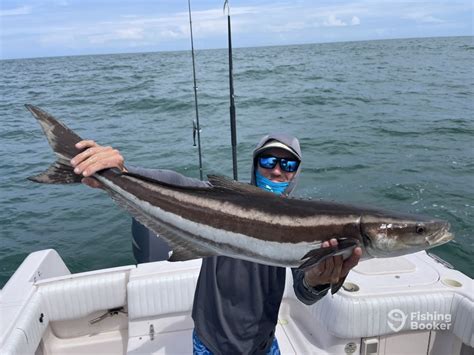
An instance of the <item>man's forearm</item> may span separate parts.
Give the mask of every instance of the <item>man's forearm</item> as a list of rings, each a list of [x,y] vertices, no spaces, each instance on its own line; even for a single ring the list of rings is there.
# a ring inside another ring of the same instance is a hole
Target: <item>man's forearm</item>
[[[304,280],[304,271],[297,269],[292,269],[293,279],[293,285],[294,291],[298,299],[305,304],[308,305],[314,304],[327,294],[330,284],[313,287],[306,284]]]

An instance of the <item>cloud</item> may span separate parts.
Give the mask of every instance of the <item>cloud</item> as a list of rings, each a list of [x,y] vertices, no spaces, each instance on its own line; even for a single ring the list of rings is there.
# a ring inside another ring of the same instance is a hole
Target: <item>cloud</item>
[[[266,16],[246,16],[247,26],[242,27],[242,31],[248,33],[255,32],[262,32],[262,29],[266,32],[279,34],[279,38],[286,38],[291,39],[291,37],[281,37],[281,33],[293,34],[293,38],[301,38],[301,35],[307,36],[308,33],[320,33],[324,30],[331,27],[345,27],[359,25],[361,16],[365,16],[368,12],[363,6],[358,3],[346,3],[345,6],[333,5],[315,5],[312,3],[305,6],[296,6],[298,5],[286,6],[281,5],[267,6],[262,12]]]
[[[351,20],[351,25],[360,25],[361,22],[360,21],[359,17],[355,16],[353,16]]]
[[[71,48],[75,41],[73,34],[64,32],[63,33],[59,32],[55,34],[49,34],[40,36],[39,39],[39,44],[46,47],[63,46],[69,48]]]
[[[111,31],[107,33],[81,34],[80,38],[84,39],[91,44],[96,45],[105,45],[109,43],[123,42],[124,45],[129,46],[139,46],[137,45],[148,43],[147,38],[146,31],[142,28],[123,28],[121,29],[116,29],[115,31]]]
[[[303,30],[308,27],[308,24],[304,22],[298,21],[294,21],[296,22],[290,22],[284,23],[280,25],[271,25],[267,26],[267,29],[271,32],[277,32],[275,33],[282,32],[290,32],[294,31]]]
[[[343,26],[347,26],[347,24],[343,21],[337,18],[336,17],[336,16],[332,14],[330,15],[329,15],[327,19],[323,22],[323,26],[332,27]]]
[[[164,30],[159,33],[159,36],[164,39],[179,39],[184,38],[183,32],[182,31],[172,30]]]
[[[122,16],[117,20],[113,21],[102,21],[97,29],[102,31],[104,35],[100,36],[94,35],[94,42],[100,40],[100,44],[120,39],[112,34],[122,34],[122,39],[126,39],[128,34],[130,39],[143,40],[147,42],[152,42],[158,39],[162,41],[169,41],[179,39],[185,39],[189,38],[189,14],[186,12],[177,12],[177,13],[158,16],[140,16],[136,15]],[[192,15],[193,29],[193,35],[197,38],[202,38],[210,36],[220,35],[226,31],[226,18],[221,9],[210,9],[212,10],[193,11]],[[255,13],[255,9],[250,7],[246,7],[233,12],[240,14],[244,14]],[[232,28],[236,28],[235,23]],[[134,29],[133,33],[130,29]],[[110,33],[106,36],[105,33]]]
[[[120,29],[116,31],[117,37],[119,39],[143,39],[144,37],[144,29],[142,28],[127,28],[125,29]]]
[[[403,16],[403,18],[413,20],[417,22],[424,23],[442,23],[446,22],[429,14],[421,12],[415,12],[413,13],[407,14]]]
[[[19,7],[7,10],[0,10],[0,17],[5,16],[10,16],[27,15],[31,13],[32,11],[32,7],[30,6],[23,6]]]
[[[242,6],[238,7],[232,7],[230,13],[231,17],[239,16],[244,15],[260,15],[266,12],[267,7],[249,6]],[[219,17],[227,16],[227,11],[224,13],[221,7],[215,9],[203,10],[196,11],[192,10],[192,18],[200,18],[201,20],[206,19],[213,19]],[[188,12],[180,12],[175,15],[182,16],[188,18],[189,15]]]
[[[381,2],[374,0],[349,0],[342,2],[327,1],[318,2],[302,0],[293,3],[286,0],[269,2],[251,2],[247,1],[241,6],[231,7],[232,27],[235,46],[248,46],[272,44],[282,44],[401,37],[422,34],[426,36],[455,35],[472,34],[471,18],[472,6],[469,1],[463,0],[448,1],[404,0],[394,0]],[[0,10],[2,18],[0,37],[7,56],[13,56],[11,49],[26,39],[44,51],[72,48],[92,52],[111,52],[131,47],[143,46],[143,50],[177,50],[189,47],[189,22],[187,6],[173,2],[158,2],[166,5],[152,5],[146,1],[139,4],[131,1],[114,2],[98,0],[93,3],[87,1],[53,0],[36,0],[31,6],[10,5],[10,9]],[[225,46],[227,27],[227,17],[220,5],[202,2],[200,9],[192,12],[193,32],[198,48],[212,48]]]

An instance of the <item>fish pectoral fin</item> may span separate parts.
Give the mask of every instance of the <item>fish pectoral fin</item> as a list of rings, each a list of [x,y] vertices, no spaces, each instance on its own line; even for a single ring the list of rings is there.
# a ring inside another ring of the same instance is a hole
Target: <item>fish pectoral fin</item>
[[[352,254],[352,250],[359,244],[356,240],[347,238],[339,238],[337,246],[331,246],[323,248],[322,247],[312,250],[305,255],[302,260],[308,259],[298,268],[305,270],[311,267],[315,266],[319,264],[325,260],[330,257],[342,255],[345,260]]]
[[[172,262],[177,261],[184,261],[218,255],[213,250],[203,247],[197,243],[189,242],[190,237],[188,234],[185,238],[186,233],[183,231],[180,232],[171,230],[162,226],[153,223],[150,224],[160,237],[166,241],[171,250],[169,259],[167,260]],[[177,234],[181,233],[181,235]]]
[[[342,278],[335,284],[331,284],[331,294],[335,294],[343,285],[345,281],[347,275]]]
[[[175,246],[171,252],[171,256],[167,260],[171,262],[180,261],[185,261],[194,259],[207,257],[217,255],[209,251],[200,250],[192,247]]]
[[[321,263],[322,262],[333,255],[335,251],[335,247],[327,247],[329,248],[325,248],[315,249],[311,251],[303,257],[303,259],[308,259],[300,265],[298,269],[306,270]]]

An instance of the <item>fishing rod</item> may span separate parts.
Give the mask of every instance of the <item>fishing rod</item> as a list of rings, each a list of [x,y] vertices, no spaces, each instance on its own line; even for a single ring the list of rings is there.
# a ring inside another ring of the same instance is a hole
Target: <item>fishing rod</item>
[[[199,166],[200,180],[203,180],[202,157],[201,148],[200,132],[199,115],[198,109],[197,86],[196,81],[195,60],[193,38],[192,24],[191,9],[190,0],[188,0],[189,20],[190,25],[191,43],[191,47],[193,70],[193,83],[195,103],[195,111],[196,119],[193,123],[193,136],[194,146],[196,146],[196,142],[195,138],[197,133],[198,148],[199,162]]]
[[[227,6],[228,38],[228,46],[229,68],[229,81],[230,103],[230,116],[231,138],[232,151],[233,171],[233,176],[234,180],[238,180],[237,155],[237,145],[236,122],[236,116],[234,98],[233,73],[232,52],[231,29],[230,6],[228,0],[225,0],[224,5],[224,13]]]

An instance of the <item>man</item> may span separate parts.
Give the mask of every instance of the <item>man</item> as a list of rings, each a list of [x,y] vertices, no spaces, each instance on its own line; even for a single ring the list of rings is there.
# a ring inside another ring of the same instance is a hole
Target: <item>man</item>
[[[286,270],[284,268],[259,264],[223,256],[204,258],[196,288],[192,315],[196,326],[193,335],[194,354],[279,354],[278,344],[275,335],[278,313],[284,290]],[[285,197],[294,190],[300,173],[302,156],[299,143],[296,138],[283,134],[272,134],[262,138],[254,151],[251,179],[251,184]],[[172,171],[143,169],[130,167],[126,170],[123,158],[119,152],[109,147],[102,147],[91,141],[84,141],[77,144],[78,149],[88,148],[71,160],[76,173],[85,176],[84,183],[97,188],[98,182],[87,177],[99,170],[114,167],[142,175],[149,176],[161,181],[183,186],[209,186],[210,183],[188,178]],[[348,273],[358,262],[362,252],[360,248],[355,248],[351,257],[344,262],[340,256],[330,258],[306,271],[293,269],[294,290],[299,300],[306,304],[314,303],[323,297],[327,292],[331,283],[336,283]],[[338,245],[336,239],[323,243],[323,247]]]

